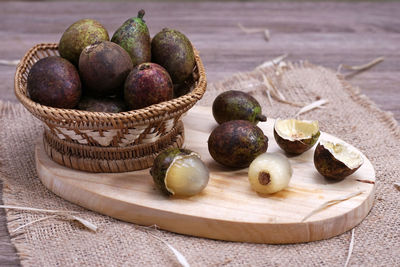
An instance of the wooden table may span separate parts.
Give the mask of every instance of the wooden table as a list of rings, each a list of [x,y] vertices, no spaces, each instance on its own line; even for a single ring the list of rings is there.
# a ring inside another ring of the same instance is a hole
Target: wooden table
[[[239,71],[249,71],[265,61],[289,52],[288,61],[307,60],[313,63],[336,69],[339,64],[360,65],[380,56],[385,56],[385,61],[377,66],[350,79],[351,84],[362,88],[362,92],[378,104],[382,109],[393,112],[396,119],[400,121],[400,15],[400,3],[289,3],[239,3],[134,3],[22,2],[0,2],[0,59],[19,59],[34,44],[42,42],[57,42],[66,28],[76,20],[88,17],[98,20],[109,29],[110,35],[124,20],[135,15],[140,8],[146,9],[145,18],[152,36],[164,27],[176,28],[184,32],[200,51],[206,69],[209,82],[216,81]],[[4,211],[0,209],[0,266],[20,264],[11,244],[5,222]],[[16,102],[13,90],[14,67],[0,66],[0,99]],[[250,28],[269,28],[271,35],[270,41],[266,41],[262,33],[247,34],[239,29],[238,23]]]

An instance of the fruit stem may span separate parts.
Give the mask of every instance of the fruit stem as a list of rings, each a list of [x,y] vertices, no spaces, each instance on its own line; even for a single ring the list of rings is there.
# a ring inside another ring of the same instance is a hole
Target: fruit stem
[[[262,172],[259,173],[258,179],[260,184],[262,185],[266,185],[270,183],[271,179],[270,174],[267,172],[262,171]]]
[[[141,64],[140,64],[138,68],[139,70],[143,70],[151,68],[152,67],[148,64],[145,63]]]
[[[138,16],[137,17],[141,19],[143,19],[144,14],[145,16],[145,12],[142,8],[138,13]]]
[[[268,119],[267,118],[266,116],[261,114],[257,114],[256,117],[257,120],[263,122],[264,122]]]

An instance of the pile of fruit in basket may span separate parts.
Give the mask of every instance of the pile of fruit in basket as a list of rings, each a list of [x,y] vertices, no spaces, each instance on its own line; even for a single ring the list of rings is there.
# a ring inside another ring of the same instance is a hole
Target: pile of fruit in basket
[[[151,39],[148,29],[143,19],[144,11],[140,10],[137,17],[129,19],[115,32],[110,41],[107,30],[97,21],[90,19],[79,20],[70,26],[61,37],[59,44],[59,56],[50,56],[39,60],[32,67],[27,78],[27,87],[30,98],[37,103],[53,107],[102,112],[119,112],[143,108],[172,99],[187,93],[194,78],[195,58],[193,48],[188,38],[179,31],[165,28]],[[270,194],[281,190],[288,186],[293,172],[289,159],[282,153],[267,153],[269,139],[257,124],[268,119],[261,112],[261,106],[255,98],[241,91],[228,91],[219,95],[215,100],[212,108],[213,116],[219,125],[211,133],[208,140],[208,150],[213,159],[220,164],[233,169],[248,168],[248,176],[250,184],[254,191],[263,194]],[[191,196],[200,192],[207,186],[209,179],[209,171],[198,154],[187,149],[171,148],[162,152],[155,158],[153,166],[150,171],[156,185],[165,195]],[[320,141],[314,153],[314,165],[321,174],[330,179],[340,180],[356,171],[363,162],[361,155],[346,144]],[[300,155],[315,145],[320,135],[318,122],[292,119],[277,119],[272,133],[276,142],[285,153],[293,155]]]
[[[60,56],[51,56],[40,59],[32,67],[27,78],[27,90],[30,98],[34,101],[43,105],[59,108],[76,109],[101,112],[119,112],[138,109],[173,99],[187,93],[193,80],[193,71],[195,67],[195,58],[193,48],[188,38],[182,33],[176,30],[166,28],[159,32],[151,40],[148,28],[143,18],[145,11],[140,9],[137,17],[130,18],[121,25],[113,35],[110,41],[108,32],[105,27],[95,20],[91,19],[83,19],[76,22],[67,28],[60,39],[58,48]]]

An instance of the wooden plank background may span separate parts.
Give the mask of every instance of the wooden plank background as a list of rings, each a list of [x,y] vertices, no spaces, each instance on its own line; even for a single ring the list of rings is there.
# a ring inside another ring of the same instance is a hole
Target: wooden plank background
[[[199,50],[206,68],[209,82],[217,81],[239,71],[248,71],[265,61],[285,53],[289,53],[288,61],[307,60],[313,63],[336,69],[339,64],[360,65],[382,55],[386,61],[375,67],[348,80],[354,85],[362,88],[362,92],[368,96],[383,109],[394,113],[396,119],[400,121],[400,3],[387,2],[383,3],[362,2],[330,3],[303,2],[295,3],[286,2],[268,3],[257,2],[191,3],[130,3],[29,2],[0,2],[0,59],[19,59],[34,44],[42,42],[57,42],[66,28],[76,20],[88,17],[98,20],[109,29],[110,35],[128,18],[135,15],[140,8],[146,9],[145,18],[152,36],[164,27],[175,28],[185,33]],[[14,248],[10,245],[9,236],[5,224],[4,211],[0,209],[0,266],[14,266],[19,264]],[[14,67],[0,66],[0,100],[16,101],[13,90]],[[249,28],[268,28],[272,34],[269,42],[265,41],[262,33],[247,35],[238,28],[238,22]]]

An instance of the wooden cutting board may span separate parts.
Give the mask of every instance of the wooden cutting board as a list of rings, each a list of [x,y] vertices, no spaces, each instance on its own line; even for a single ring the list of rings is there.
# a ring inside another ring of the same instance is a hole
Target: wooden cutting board
[[[148,169],[140,171],[115,174],[95,174],[69,169],[54,162],[46,155],[41,140],[36,144],[36,165],[39,178],[48,189],[63,198],[86,208],[126,221],[148,226],[155,225],[163,229],[178,233],[223,240],[262,243],[293,243],[320,240],[338,235],[352,228],[361,222],[369,212],[373,204],[375,185],[375,171],[369,160],[363,155],[364,163],[358,171],[341,182],[328,181],[315,170],[313,163],[313,148],[300,156],[289,158],[294,172],[289,186],[282,191],[268,196],[263,196],[252,191],[247,178],[247,169],[232,171],[214,162],[208,153],[207,140],[212,129],[216,126],[210,108],[197,106],[192,109],[184,119],[185,127],[185,147],[198,152],[210,170],[210,181],[205,190],[198,195],[188,198],[169,198],[162,195],[155,188]],[[340,203],[328,207],[301,222],[305,216],[325,202],[363,189],[363,193]],[[276,145],[273,135],[273,119],[258,125],[269,138],[268,152],[284,152]],[[341,140],[323,132],[320,138],[335,141]],[[360,182],[356,180],[367,180],[373,183]]]

